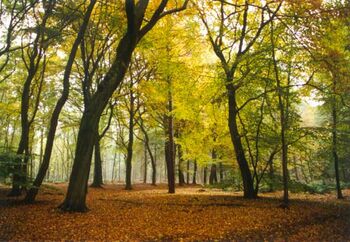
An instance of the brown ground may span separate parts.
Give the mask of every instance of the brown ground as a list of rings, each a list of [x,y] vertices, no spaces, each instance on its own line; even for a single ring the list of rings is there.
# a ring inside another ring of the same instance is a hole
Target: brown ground
[[[64,197],[65,185],[54,185],[55,189],[46,188],[39,194],[37,203],[33,205],[24,205],[19,203],[19,199],[8,200],[5,195],[8,189],[0,187],[0,240],[91,240],[95,241],[128,240],[255,240],[300,241],[350,241],[350,190],[344,191],[348,199],[340,201],[335,200],[333,194],[319,195],[291,194],[292,199],[290,209],[279,208],[279,201],[280,193],[266,194],[258,200],[245,200],[241,198],[239,193],[225,192],[191,187],[179,188],[175,195],[167,194],[165,186],[136,185],[134,191],[124,191],[121,185],[108,185],[103,189],[90,189],[88,196],[88,205],[91,210],[86,213],[62,213],[56,209]]]

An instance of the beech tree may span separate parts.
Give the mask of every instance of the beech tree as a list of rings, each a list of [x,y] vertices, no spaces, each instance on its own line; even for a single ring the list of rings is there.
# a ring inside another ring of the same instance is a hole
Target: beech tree
[[[138,43],[154,26],[161,18],[169,14],[180,11],[186,8],[188,1],[185,1],[182,7],[166,10],[168,0],[162,0],[153,13],[149,21],[144,24],[144,18],[149,2],[146,0],[140,0],[136,3],[132,0],[125,1],[125,10],[127,18],[127,28],[126,32],[120,41],[116,50],[116,55],[112,65],[105,75],[103,79],[100,83],[96,92],[91,98],[89,109],[84,111],[80,124],[73,167],[66,197],[60,208],[65,211],[84,211],[87,209],[86,204],[87,185],[93,145],[96,138],[96,132],[94,132],[97,128],[100,116],[113,93],[123,80],[131,59],[131,56]]]
[[[228,112],[229,116],[228,125],[238,164],[240,169],[243,182],[245,198],[253,198],[257,195],[254,190],[254,185],[251,173],[242,142],[238,124],[238,117],[240,108],[237,102],[238,91],[244,82],[244,78],[247,73],[239,74],[242,69],[241,66],[248,54],[252,55],[253,47],[260,37],[265,28],[275,17],[282,5],[282,1],[279,3],[252,4],[247,1],[242,4],[223,1],[218,1],[205,7],[206,4],[197,4],[198,11],[203,24],[207,31],[209,41],[211,44],[214,52],[220,61],[222,69],[225,74],[225,86],[227,91],[228,105],[229,109]],[[251,15],[260,16],[259,18],[252,18]],[[243,72],[250,72],[249,68]],[[213,9],[209,12],[204,9]],[[219,25],[219,29],[214,27]],[[208,19],[210,14],[210,22]],[[248,20],[253,19],[253,21]]]
[[[48,169],[53,147],[54,140],[59,117],[62,109],[68,98],[69,92],[69,80],[72,69],[73,63],[80,44],[84,36],[90,17],[95,5],[96,0],[91,0],[83,19],[82,23],[76,38],[73,44],[67,63],[64,74],[63,81],[63,89],[61,97],[58,100],[53,111],[50,121],[50,123],[45,150],[42,163],[36,178],[33,184],[33,186],[27,194],[25,198],[26,202],[33,202],[40,186],[46,174],[47,169]]]

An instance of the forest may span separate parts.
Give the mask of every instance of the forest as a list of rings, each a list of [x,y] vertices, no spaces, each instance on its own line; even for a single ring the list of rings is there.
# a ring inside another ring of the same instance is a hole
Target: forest
[[[29,241],[55,240],[188,241],[266,241],[350,241],[350,2],[345,0],[0,0],[0,240]]]

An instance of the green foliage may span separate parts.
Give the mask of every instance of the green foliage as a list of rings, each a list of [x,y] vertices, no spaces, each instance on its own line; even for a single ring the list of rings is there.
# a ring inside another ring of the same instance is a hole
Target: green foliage
[[[4,151],[0,153],[0,182],[1,182],[9,183],[9,178],[11,178],[15,172],[18,172],[16,168],[17,167],[21,165],[21,160],[22,156],[17,155],[15,152],[9,151]]]

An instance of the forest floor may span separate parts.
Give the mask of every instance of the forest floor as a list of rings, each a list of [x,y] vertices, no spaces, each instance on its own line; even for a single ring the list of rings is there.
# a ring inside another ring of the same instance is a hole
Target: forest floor
[[[334,198],[334,194],[319,195],[299,194],[291,194],[291,203],[289,209],[279,208],[281,192],[263,194],[258,200],[245,200],[241,198],[242,194],[208,189],[197,186],[178,188],[176,194],[167,194],[166,186],[135,185],[133,191],[124,191],[122,185],[107,185],[102,189],[89,188],[87,203],[90,211],[86,213],[63,213],[55,208],[63,201],[66,188],[65,184],[49,184],[41,191],[35,204],[31,205],[25,205],[20,202],[20,198],[10,199],[6,197],[8,187],[0,187],[0,240],[37,240],[86,240],[93,241],[130,240],[134,241],[167,240],[238,240],[317,241],[350,241],[350,190],[343,191],[347,198],[339,201]]]

